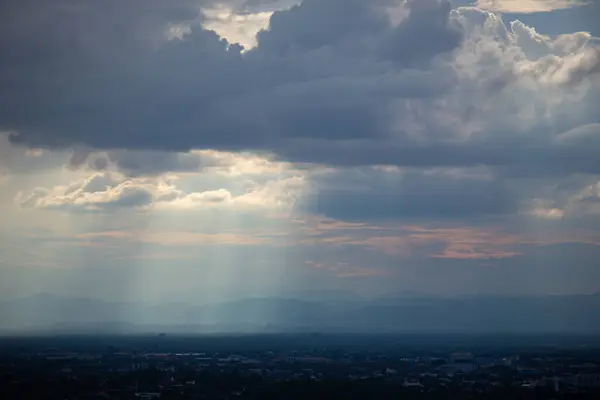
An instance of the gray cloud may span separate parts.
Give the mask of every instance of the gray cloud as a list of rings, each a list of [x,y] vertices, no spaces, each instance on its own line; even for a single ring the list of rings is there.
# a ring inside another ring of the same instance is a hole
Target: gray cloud
[[[411,1],[305,0],[301,5],[274,13],[269,30],[260,33],[257,48],[245,53],[196,25],[185,39],[167,41],[162,33],[173,24],[198,18],[198,2],[145,2],[121,7],[112,2],[102,3],[38,2],[31,0],[3,5],[11,17],[3,24],[0,127],[15,133],[14,141],[28,146],[120,150],[150,150],[145,159],[117,156],[115,162],[132,174],[157,173],[161,170],[195,169],[203,163],[190,156],[155,155],[163,151],[187,151],[194,148],[270,151],[287,160],[342,166],[384,164],[415,167],[484,165],[553,174],[600,173],[596,147],[565,145],[553,138],[577,127],[597,122],[597,46],[583,35],[554,38],[535,36],[521,24],[507,29],[498,17],[472,8],[452,10],[446,0]],[[401,8],[401,19],[393,23],[384,10],[394,5]],[[95,161],[97,170],[107,166],[104,161]],[[533,50],[532,38],[541,44]],[[62,24],[49,23],[60,17]]]
[[[314,195],[304,199],[302,206],[311,212],[342,220],[400,219],[406,221],[428,219],[459,219],[513,214],[518,211],[520,198],[502,178],[491,176],[485,171],[456,169],[452,170],[384,170],[368,168],[360,168],[347,171],[339,171],[315,177],[314,181],[319,189]]]
[[[271,17],[269,29],[259,33],[258,38],[260,50],[272,53],[303,51],[329,46],[348,46],[351,52],[350,44],[359,42],[366,37],[380,36],[390,30],[389,23],[379,6],[393,3],[388,0],[376,0],[368,3],[362,0],[329,0],[325,1],[313,0],[304,0],[301,4],[293,7],[289,10],[277,12]]]
[[[90,150],[75,150],[69,161],[69,167],[76,169],[84,166],[94,171],[104,171],[113,168],[128,176],[148,176],[159,175],[169,172],[175,173],[182,172],[198,172],[205,168],[210,167],[222,166],[224,161],[210,155],[194,152],[182,153],[157,151],[123,150],[113,150],[105,152],[94,152]]]
[[[10,143],[9,135],[0,132],[0,170],[4,170],[7,174],[14,175],[23,175],[43,172],[57,168],[69,158],[68,153],[59,153],[15,146]]]

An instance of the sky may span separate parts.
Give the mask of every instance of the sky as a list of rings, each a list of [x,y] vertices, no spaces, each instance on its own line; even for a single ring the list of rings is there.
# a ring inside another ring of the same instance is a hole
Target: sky
[[[435,296],[584,294],[600,292],[600,44],[600,2],[568,0],[490,0],[468,1],[424,0],[105,0],[7,0],[0,4],[0,301],[42,294],[144,302],[204,302],[246,297],[282,296],[313,291],[348,291],[368,297],[417,293]]]

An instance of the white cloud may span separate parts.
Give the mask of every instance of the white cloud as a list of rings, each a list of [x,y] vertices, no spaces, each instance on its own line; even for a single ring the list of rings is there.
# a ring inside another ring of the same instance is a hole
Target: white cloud
[[[67,209],[93,211],[106,210],[113,208],[134,207],[141,208],[150,206],[153,202],[158,201],[164,196],[169,196],[174,191],[174,187],[163,181],[153,181],[146,179],[139,180],[127,179],[108,173],[97,173],[85,179],[66,186],[58,186],[51,189],[39,188],[29,195],[18,194],[16,200],[21,206],[45,209]]]
[[[213,160],[212,165],[208,168],[212,172],[230,176],[274,175],[288,173],[294,171],[294,165],[284,162],[276,161],[264,156],[248,153],[244,153],[226,152],[210,150],[198,150],[193,152],[200,155],[204,158]]]
[[[232,193],[225,189],[218,189],[216,190],[211,190],[203,192],[195,192],[186,194],[180,193],[174,197],[157,204],[158,208],[165,209],[196,209],[201,207],[222,206],[231,206],[233,199]]]
[[[257,184],[253,189],[237,198],[236,201],[242,204],[251,206],[258,205],[277,208],[280,207],[290,207],[294,205],[297,199],[309,191],[308,183],[304,177],[300,176],[291,176],[293,177],[270,181],[263,185]]]
[[[540,219],[551,220],[563,220],[577,226],[587,226],[597,230],[600,216],[600,176],[582,177],[578,179],[566,179],[562,181],[547,181],[545,187],[538,182],[533,182],[533,187],[530,188],[531,198],[526,200],[522,205],[524,213]]]
[[[530,208],[527,213],[528,214],[537,218],[552,220],[560,219],[565,217],[565,212],[563,209],[554,207],[553,206],[551,201],[545,201],[538,199],[534,199],[531,203]]]
[[[218,7],[202,10],[206,19],[203,25],[205,29],[213,30],[223,38],[224,38],[230,43],[237,43],[241,45],[246,49],[251,49],[257,45],[256,36],[259,31],[268,27],[269,22],[272,12],[242,13],[233,9],[222,6],[216,6]]]
[[[512,13],[525,13],[550,12],[555,10],[566,9],[585,5],[589,2],[585,0],[477,0],[477,6],[482,9],[495,12]]]
[[[162,209],[196,209],[200,207],[227,207],[234,210],[254,209],[290,211],[301,196],[307,192],[309,186],[305,178],[301,176],[292,176],[287,178],[274,179],[263,182],[248,182],[249,188],[243,193],[234,194],[225,189],[221,189],[183,194],[170,201],[164,201],[156,205]]]
[[[236,210],[251,208],[270,209],[290,209],[306,187],[306,182],[303,177],[277,178],[260,182],[246,182],[247,190],[240,193],[233,193],[229,190],[222,188],[200,191],[185,191],[177,187],[178,178],[174,176],[146,177],[131,178],[116,173],[100,172],[65,186],[57,186],[49,189],[40,187],[27,194],[19,193],[14,200],[24,208],[53,209],[79,211],[107,211],[129,208],[145,210],[199,210],[215,207]]]

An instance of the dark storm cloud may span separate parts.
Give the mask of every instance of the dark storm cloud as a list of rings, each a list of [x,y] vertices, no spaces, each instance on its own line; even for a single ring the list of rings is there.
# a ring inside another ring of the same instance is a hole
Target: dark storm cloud
[[[452,10],[447,0],[398,1],[311,0],[273,15],[269,29],[259,34],[258,47],[245,53],[221,39],[218,35],[193,24],[192,33],[181,40],[167,41],[164,33],[171,25],[197,19],[199,5],[211,3],[191,1],[77,2],[65,0],[50,2],[30,0],[3,2],[0,23],[0,89],[0,128],[14,133],[13,142],[35,147],[187,151],[194,148],[271,151],[288,160],[336,165],[467,166],[484,165],[546,170],[548,163],[561,172],[600,172],[595,148],[554,143],[552,137],[584,123],[594,122],[589,95],[570,118],[565,126],[553,126],[547,117],[521,122],[517,117],[532,103],[524,96],[533,94],[530,81],[580,85],[597,70],[592,52],[585,53],[589,64],[577,64],[575,56],[570,59],[549,58],[525,72],[511,71],[514,76],[501,86],[484,84],[509,71],[502,69],[518,60],[499,40],[509,40],[509,35],[499,38],[487,35],[466,38],[465,23],[473,16]],[[536,97],[540,110],[549,106],[540,102],[569,88]],[[392,6],[399,17],[394,23],[384,11]],[[155,163],[173,165],[166,159]],[[483,12],[482,21],[492,21]],[[464,137],[469,129],[474,139]]]
[[[337,0],[311,1],[291,10],[275,13],[270,31],[261,34],[262,47],[243,58],[236,47],[231,48],[215,34],[197,28],[183,41],[162,42],[159,34],[171,24],[194,17],[194,3],[178,3],[174,10],[186,13],[163,12],[164,3],[152,2],[121,10],[114,3],[26,2],[20,7],[14,2],[6,5],[12,23],[3,24],[2,97],[1,127],[19,134],[15,140],[30,145],[63,147],[80,144],[98,148],[145,148],[180,150],[194,147],[241,148],[269,148],[274,136],[331,136],[334,127],[348,119],[347,126],[353,129],[337,128],[351,137],[365,137],[377,130],[378,111],[364,103],[382,96],[405,97],[428,95],[430,83],[421,80],[417,84],[407,81],[383,61],[379,62],[376,48],[365,54],[343,54],[344,38],[358,39],[373,31],[377,42],[394,32],[375,3],[355,0],[349,3]],[[322,54],[307,53],[278,56],[277,40],[304,50],[320,50]],[[317,104],[307,107],[294,101],[314,100],[324,92],[329,101],[322,112]],[[335,90],[355,78],[357,82],[354,94],[352,86],[337,98]],[[325,116],[324,127],[316,134],[313,129]],[[322,28],[317,36],[311,36],[315,25]],[[298,121],[305,121],[307,128],[298,127]],[[415,88],[406,92],[405,87],[409,83]],[[290,89],[289,98],[280,99]],[[279,114],[277,107],[288,108]]]
[[[304,0],[301,5],[294,6],[290,10],[276,13],[271,17],[269,29],[259,33],[258,38],[260,49],[268,52],[279,53],[289,51],[303,51],[328,46],[350,45],[352,40],[358,41],[373,35],[380,35],[389,29],[389,23],[384,13],[376,7],[385,4],[392,4],[390,0],[377,0],[370,2],[359,0]]]
[[[462,39],[462,28],[456,20],[450,18],[452,7],[449,1],[425,0],[407,0],[407,7],[410,12],[409,17],[395,29],[386,43],[384,54],[402,65],[414,66],[423,65],[439,54],[450,51],[457,47]],[[415,41],[419,42],[419,46],[415,46]],[[423,27],[427,27],[426,31]]]
[[[294,146],[285,147],[279,151],[287,160],[300,161],[304,159],[304,154],[309,154],[313,162],[343,166],[391,165],[407,167],[469,167],[482,165],[528,171],[535,175],[560,175],[581,172],[595,174],[600,172],[600,161],[597,156],[597,146],[587,147],[576,144],[555,144],[541,143],[535,146],[525,141],[516,140],[507,143],[441,144],[404,144],[400,146],[394,143],[387,144],[355,141],[340,143],[333,143],[326,141],[308,141],[296,142]]]
[[[453,174],[437,171],[424,172],[419,170],[399,171],[385,171],[361,168],[350,171],[332,173],[315,179],[320,189],[316,194],[301,201],[302,206],[313,213],[324,215],[335,219],[348,220],[398,219],[406,221],[426,218],[447,219],[511,214],[517,211],[519,198],[511,191],[509,186],[499,178],[476,176],[461,176],[460,170]]]

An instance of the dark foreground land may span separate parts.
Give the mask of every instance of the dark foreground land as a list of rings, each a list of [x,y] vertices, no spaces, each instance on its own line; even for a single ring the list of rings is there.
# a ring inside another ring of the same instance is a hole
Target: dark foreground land
[[[159,334],[143,336],[77,336],[10,338],[0,339],[0,399],[59,399],[322,399],[596,399],[600,398],[600,339],[596,337],[545,335],[340,335],[327,334],[234,336],[176,336]]]

